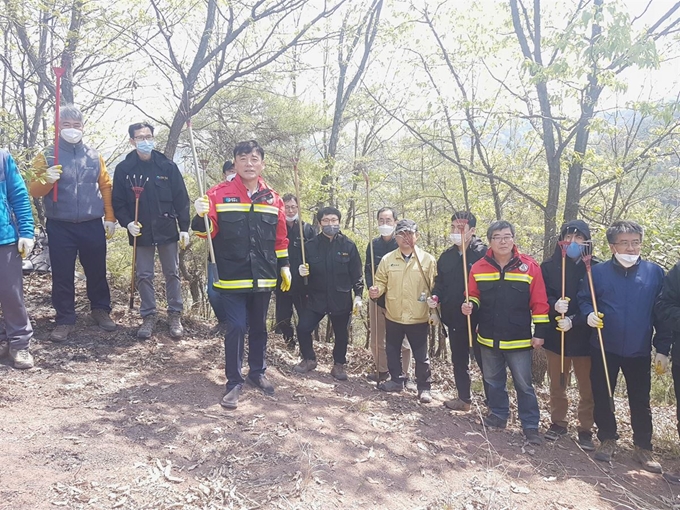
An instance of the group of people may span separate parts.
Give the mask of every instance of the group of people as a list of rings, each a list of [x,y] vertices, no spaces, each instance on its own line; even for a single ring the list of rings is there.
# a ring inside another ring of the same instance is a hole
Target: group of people
[[[57,343],[66,340],[76,321],[74,275],[77,256],[85,273],[92,318],[103,330],[114,331],[106,272],[106,240],[114,234],[116,222],[127,227],[130,242],[137,250],[135,271],[142,321],[137,336],[150,338],[158,316],[153,283],[156,250],[165,276],[170,336],[178,338],[184,334],[180,318],[183,308],[177,253],[190,244],[189,229],[213,243],[216,272],[209,274],[208,295],[218,321],[216,328],[224,336],[226,387],[221,406],[236,409],[244,383],[272,396],[276,389],[266,377],[267,313],[272,292],[276,294],[276,328],[291,347],[299,346],[301,360],[292,370],[303,375],[318,367],[311,334],[325,316],[329,318],[334,334],[332,377],[345,381],[350,320],[362,310],[365,278],[369,296],[370,346],[377,371],[366,376],[387,393],[415,389],[420,403],[432,402],[428,336],[430,325],[447,329],[458,397],[444,402],[452,410],[469,412],[472,400],[469,364],[472,353],[483,374],[484,401],[489,411],[483,421],[486,427],[505,428],[509,417],[507,369],[511,372],[521,424],[527,441],[540,446],[539,409],[531,378],[532,350],[544,348],[549,362],[551,425],[543,437],[554,442],[568,433],[568,388],[572,371],[578,384],[578,444],[601,461],[610,461],[616,450],[617,424],[612,396],[620,370],[626,381],[636,459],[649,472],[662,470],[652,454],[652,416],[650,404],[652,345],[655,349],[654,365],[659,373],[668,369],[670,352],[680,348],[680,262],[665,276],[662,268],[640,256],[644,230],[633,221],[616,221],[605,232],[612,257],[604,262],[593,257],[590,227],[580,219],[564,224],[553,256],[541,264],[517,249],[513,224],[496,220],[486,231],[488,246],[476,235],[477,219],[470,211],[456,211],[451,218],[450,247],[437,259],[418,246],[418,225],[387,206],[376,212],[379,235],[368,243],[364,267],[356,244],[341,231],[342,214],[336,207],[323,207],[316,213],[317,228],[300,220],[298,198],[290,193],[282,197],[264,181],[265,151],[255,140],[240,142],[223,168],[224,180],[194,201],[196,216],[191,220],[189,195],[177,165],[154,149],[154,127],[144,122],[128,127],[133,150],[117,165],[112,182],[100,154],[83,143],[84,117],[75,106],[61,107],[58,151],[52,146],[34,159],[30,195],[43,198],[52,269],[52,303],[56,313],[56,327],[49,338]],[[23,302],[21,259],[33,249],[34,226],[29,194],[10,154],[0,151],[0,191],[7,207],[0,213],[0,258],[5,276],[0,283],[0,303],[4,314],[0,355],[9,355],[16,368],[31,368],[34,362],[28,348],[33,331]],[[672,367],[676,396],[680,399],[680,353]],[[248,336],[248,373],[241,371]],[[597,425],[598,449],[592,440],[593,425]],[[295,329],[290,318],[295,308],[298,318]],[[415,365],[415,381],[410,378],[412,359]]]

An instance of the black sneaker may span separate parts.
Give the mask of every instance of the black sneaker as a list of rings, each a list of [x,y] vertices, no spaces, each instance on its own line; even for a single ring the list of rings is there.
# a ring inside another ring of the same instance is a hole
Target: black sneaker
[[[220,403],[221,406],[227,409],[237,409],[239,395],[242,388],[241,383],[227,392],[223,397]]]
[[[369,381],[374,382],[381,382],[386,381],[389,377],[389,372],[379,372],[377,375],[375,372],[371,372],[366,375],[366,377]]]
[[[550,428],[546,432],[544,436],[546,440],[551,441],[556,441],[561,437],[565,436],[568,432],[567,428],[561,426],[556,424],[551,424]]]
[[[246,378],[246,382],[250,385],[259,388],[264,394],[269,396],[273,396],[275,392],[273,385],[267,379],[264,374],[260,374],[260,375],[253,377],[249,374]]]
[[[523,430],[527,443],[538,446],[542,446],[543,442],[542,438],[540,437],[538,429],[525,429]]]
[[[398,382],[393,380],[389,380],[381,383],[377,386],[380,390],[388,392],[400,392],[403,390],[404,386],[402,382]]]
[[[592,433],[588,431],[580,431],[578,434],[578,445],[585,451],[595,451],[595,446],[593,442]],[[546,436],[547,438],[547,433]]]
[[[490,427],[494,428],[505,429],[507,425],[507,421],[502,419],[497,416],[493,414],[490,414],[483,418],[483,422],[486,427]]]
[[[411,392],[415,392],[418,391],[417,385],[415,381],[411,378],[407,378],[404,384],[406,390]]]

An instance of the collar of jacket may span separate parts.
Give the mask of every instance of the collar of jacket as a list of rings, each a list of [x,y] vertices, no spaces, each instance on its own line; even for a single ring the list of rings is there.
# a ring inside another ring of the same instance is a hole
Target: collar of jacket
[[[243,196],[248,196],[248,191],[242,181],[240,176],[237,174],[235,178],[231,181],[233,184]],[[253,194],[260,192],[266,189],[271,190],[262,177],[260,176],[258,179],[258,188]]]
[[[496,261],[493,256],[493,252],[491,248],[488,249],[484,258],[501,272],[506,272],[511,271],[516,268],[520,266],[522,262],[520,258],[520,254],[518,250],[516,245],[514,245],[512,251],[512,257],[502,270],[500,266]]]
[[[419,248],[418,245],[414,245],[414,250],[409,258],[409,261],[413,259],[413,253],[415,253],[419,260],[422,259],[422,255],[423,253],[422,249]],[[400,249],[401,248],[397,248],[397,257],[405,261],[406,263],[406,259],[405,259],[403,254]]]

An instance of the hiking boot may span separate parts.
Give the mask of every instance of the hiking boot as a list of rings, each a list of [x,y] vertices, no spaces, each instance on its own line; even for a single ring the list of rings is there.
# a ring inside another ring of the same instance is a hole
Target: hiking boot
[[[400,392],[405,388],[402,382],[395,381],[391,379],[388,381],[383,382],[378,385],[379,389],[386,392]]]
[[[662,473],[662,468],[659,462],[654,459],[653,455],[651,450],[643,449],[635,445],[635,449],[633,455],[633,459],[637,462],[642,465],[643,469],[650,472],[655,473]]]
[[[14,364],[14,368],[19,369],[28,369],[34,367],[34,360],[28,349],[29,348],[21,349],[15,349],[9,348],[9,355],[12,360]]]
[[[143,339],[147,339],[151,337],[157,321],[157,317],[156,314],[150,314],[143,318],[143,322],[142,326],[138,330],[137,337]]]
[[[238,404],[239,395],[242,388],[242,384],[239,384],[233,388],[226,393],[223,397],[220,403],[221,406],[227,409],[236,409]]]
[[[611,461],[616,449],[616,440],[609,439],[602,442],[597,449],[594,455],[594,459],[602,462],[611,462]]]
[[[490,414],[483,418],[483,422],[486,427],[490,427],[494,428],[505,429],[507,425],[507,421],[502,419],[497,416],[493,414]]]
[[[589,431],[580,431],[578,434],[578,438],[577,442],[580,447],[585,451],[594,451],[595,448],[592,437],[592,433]]]
[[[48,338],[53,342],[57,342],[58,343],[66,341],[68,337],[74,326],[66,324],[57,325]]]
[[[556,424],[551,424],[550,428],[546,432],[544,436],[546,440],[551,441],[557,441],[560,437],[565,436],[568,432],[567,428],[561,426]]]
[[[411,378],[407,378],[404,383],[404,386],[406,390],[412,392],[416,392],[418,391],[416,382],[412,379]]]
[[[386,381],[389,377],[389,372],[379,372],[377,375],[374,371],[366,375],[366,377],[369,381],[374,382],[381,382]]]
[[[250,373],[246,378],[246,382],[250,385],[259,388],[264,394],[269,396],[273,396],[275,392],[274,387],[263,374],[255,376],[251,376]]]
[[[470,411],[471,404],[463,401],[459,398],[451,399],[444,402],[444,405],[449,409],[457,411],[462,411],[466,412]]]
[[[117,326],[111,319],[108,311],[101,309],[93,309],[90,314],[91,317],[99,327],[105,331],[111,332],[116,330]]]
[[[180,313],[172,312],[168,314],[169,324],[169,331],[170,337],[175,339],[183,337],[184,330],[180,320],[181,315]]]
[[[420,402],[423,403],[428,404],[426,403],[431,403],[433,399],[432,398],[430,390],[422,390],[418,392],[418,397]]]
[[[540,446],[543,444],[543,440],[540,436],[538,429],[525,429],[523,430],[527,443],[538,446]]]
[[[313,370],[317,367],[317,361],[309,359],[309,360],[304,359],[292,369],[293,371],[300,374],[304,374],[309,372]]]
[[[227,327],[227,323],[225,322],[218,322],[218,324],[213,327],[210,331],[209,334],[212,336],[217,336],[222,337],[226,335]]]
[[[336,363],[331,370],[330,374],[333,377],[337,380],[341,381],[345,381],[349,378],[348,377],[345,370],[344,365]]]
[[[9,342],[7,341],[1,341],[0,344],[0,358],[2,358],[9,354]]]

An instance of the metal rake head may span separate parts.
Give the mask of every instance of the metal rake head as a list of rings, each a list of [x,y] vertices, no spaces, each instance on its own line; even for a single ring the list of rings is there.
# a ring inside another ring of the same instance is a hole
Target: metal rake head
[[[562,255],[564,258],[566,255],[567,248],[571,243],[571,241],[560,240],[562,241],[558,241],[558,245],[560,246]]]
[[[593,242],[589,240],[585,242],[585,243],[581,245],[581,257],[585,264],[588,271],[591,267],[591,262],[593,254]]]
[[[141,176],[137,177],[134,173],[131,179],[128,174],[127,179],[135,196],[138,200],[144,190],[144,188],[149,179],[148,177],[145,178]]]

